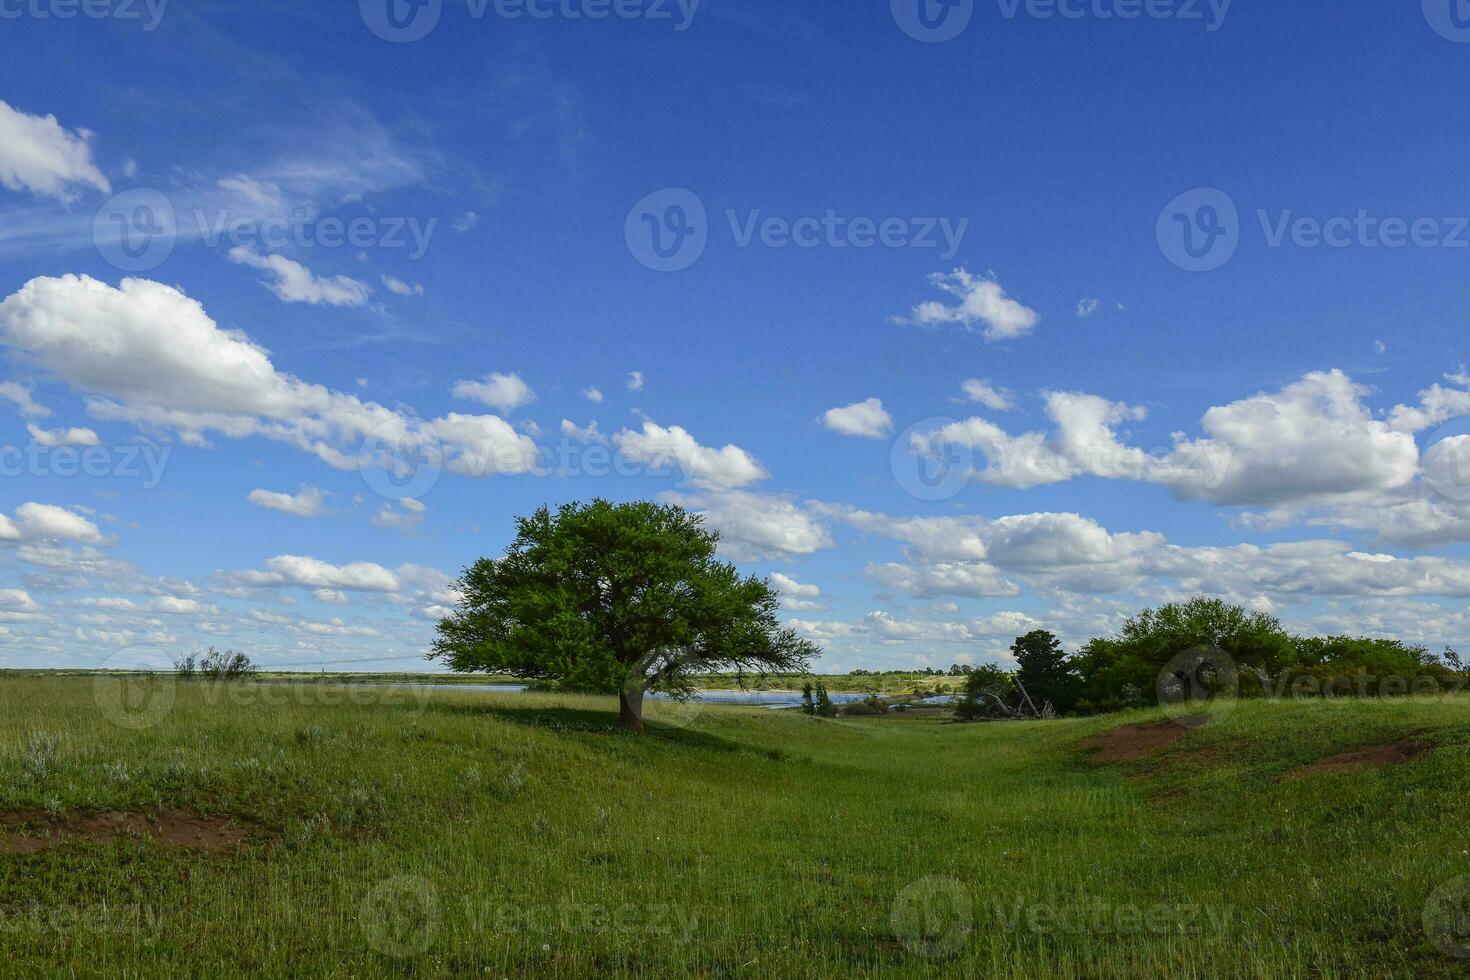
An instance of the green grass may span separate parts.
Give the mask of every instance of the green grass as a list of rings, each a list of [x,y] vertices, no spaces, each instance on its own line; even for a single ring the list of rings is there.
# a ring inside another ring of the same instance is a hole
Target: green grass
[[[0,969],[5,976],[191,977],[524,976],[1454,976],[1467,964],[1434,949],[1420,923],[1426,899],[1439,884],[1470,872],[1470,700],[1240,704],[1155,759],[1117,766],[1088,765],[1079,744],[1097,731],[1157,715],[973,727],[895,718],[830,722],[789,713],[710,707],[640,739],[613,730],[609,699],[272,685],[176,684],[151,728],[119,727],[122,679],[0,677],[0,810],[147,811],[168,807],[253,820],[267,829],[259,841],[210,854],[170,849],[147,840],[74,841],[33,855],[0,855]],[[1395,768],[1283,781],[1282,776],[1319,757],[1413,736],[1439,743],[1434,753]]]

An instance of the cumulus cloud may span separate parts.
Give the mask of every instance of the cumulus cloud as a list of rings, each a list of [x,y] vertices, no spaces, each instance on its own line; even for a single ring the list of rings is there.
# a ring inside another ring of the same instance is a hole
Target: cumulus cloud
[[[1032,333],[1040,318],[1036,312],[1008,296],[994,276],[977,277],[960,267],[949,273],[935,273],[930,276],[930,283],[959,301],[954,303],[933,300],[924,302],[914,307],[908,316],[897,318],[898,322],[923,325],[958,324],[970,330],[979,329],[986,340],[997,341],[1019,338]]]
[[[28,501],[17,508],[14,520],[0,514],[0,539],[13,541],[39,539],[94,545],[106,544],[111,542],[93,522],[80,514],[60,506]]]
[[[467,475],[528,473],[536,468],[536,445],[498,416],[451,415],[426,421],[277,371],[268,353],[242,333],[221,329],[199,303],[173,287],[129,277],[116,288],[83,275],[35,278],[0,303],[0,341],[34,366],[86,395],[88,412],[97,419],[130,423],[146,430],[176,432],[186,443],[204,445],[210,432],[232,438],[265,437],[293,445],[340,469],[401,464],[405,457]]]
[[[1222,504],[1261,504],[1403,488],[1415,478],[1420,456],[1413,436],[1377,419],[1360,399],[1369,392],[1341,371],[1314,372],[1274,393],[1264,393],[1207,411],[1202,421],[1203,437],[1193,440],[1182,439],[1155,475],[1157,480],[1185,497],[1205,499]],[[1203,461],[1229,460],[1222,474]]]
[[[388,290],[396,295],[407,297],[422,297],[425,291],[421,284],[408,282],[384,273],[381,277],[382,283]]]
[[[414,498],[405,498],[397,502],[398,509],[391,503],[385,503],[369,522],[375,527],[396,529],[408,535],[423,522],[427,507]]]
[[[1087,474],[1112,478],[1139,478],[1148,470],[1149,458],[1145,452],[1121,443],[1117,430],[1126,423],[1144,419],[1144,409],[1077,392],[1046,392],[1046,413],[1056,425],[1052,433],[1028,432],[1014,437],[996,424],[979,417],[951,423],[936,430],[914,434],[909,445],[918,455],[941,455],[956,446],[979,453],[986,465],[974,467],[973,476],[979,482],[1020,489],[1064,481]]]
[[[1022,514],[993,519],[978,517],[897,517],[830,505],[817,505],[818,512],[903,543],[906,563],[871,564],[867,576],[884,587],[918,597],[1007,595],[1010,584],[1034,590],[1102,594],[1129,591],[1145,585],[1186,595],[1203,592],[1249,601],[1318,596],[1428,596],[1463,597],[1470,594],[1470,562],[1434,556],[1410,557],[1364,551],[1337,540],[1311,540],[1264,545],[1180,546],[1156,532],[1113,532],[1078,514]]]
[[[452,393],[455,398],[477,401],[501,412],[510,412],[533,402],[537,395],[516,373],[496,373],[489,374],[481,381],[461,380],[453,386]]]
[[[16,382],[2,382],[0,386],[0,397],[14,403],[19,413],[26,418],[45,418],[51,414],[50,410],[35,401],[30,388]]]
[[[721,535],[720,549],[726,556],[739,560],[758,560],[768,558],[790,558],[808,554],[833,546],[829,531],[816,515],[784,496],[743,491],[726,491],[693,496],[665,494],[663,499],[704,515],[708,525]]]
[[[349,307],[364,306],[371,295],[371,288],[365,283],[345,276],[325,277],[316,275],[300,263],[280,255],[265,255],[244,244],[231,249],[228,254],[231,261],[269,273],[271,277],[260,282],[284,302]]]
[[[360,562],[343,565],[335,565],[313,557],[285,555],[267,559],[264,570],[245,570],[225,573],[221,576],[225,583],[261,588],[300,587],[314,590],[325,589],[342,591],[395,592],[401,588],[401,580],[392,570],[371,562]]]
[[[599,431],[597,421],[590,421],[586,427],[580,427],[570,420],[563,419],[560,424],[560,432],[564,437],[583,444],[608,444],[608,438]]]
[[[972,644],[989,639],[1014,637],[1043,626],[1039,621],[1023,613],[1009,611],[970,620],[935,620],[903,619],[883,610],[875,610],[854,621],[824,621],[804,619],[791,620],[790,625],[808,637],[824,644],[859,638],[867,638],[887,645],[901,645],[911,643],[938,644]],[[992,644],[989,651],[994,659],[1007,659],[999,647]],[[963,656],[958,660],[969,661],[971,657]]]
[[[821,590],[818,586],[802,583],[784,573],[776,572],[770,576],[771,582],[786,595],[799,597],[816,598],[821,596]]]
[[[933,596],[983,597],[1014,597],[1021,593],[1020,587],[997,569],[982,562],[946,563],[919,566],[891,563],[869,565],[866,570],[867,577],[881,587],[918,597]]]
[[[79,427],[51,430],[44,429],[34,424],[27,424],[27,431],[35,443],[42,447],[51,448],[59,446],[95,446],[99,444],[99,438],[96,432],[89,428]]]
[[[994,411],[1011,411],[1014,407],[1014,393],[1007,389],[994,386],[989,381],[977,379],[963,381],[962,388],[966,400],[981,404]]]
[[[823,423],[827,429],[841,434],[865,438],[880,439],[890,434],[893,428],[893,420],[878,398],[870,398],[865,401],[842,407],[830,409],[823,415]]]
[[[604,400],[604,395],[602,391],[595,387],[587,387],[582,390],[582,394],[587,400],[596,404],[601,404]]]
[[[631,371],[627,377],[626,386],[629,391],[638,391],[642,390],[645,384],[645,377],[642,371]]]
[[[1126,442],[1124,427],[1147,417],[1144,409],[1078,392],[1044,392],[1052,430],[1012,435],[986,419],[972,418],[912,437],[913,451],[928,455],[957,447],[975,452],[984,462],[973,469],[976,481],[1014,488],[1027,488],[1085,476],[1148,481],[1168,487],[1178,496],[1226,505],[1268,505],[1399,490],[1408,486],[1419,472],[1419,454],[1411,431],[1457,407],[1455,393],[1436,388],[1426,394],[1424,409],[1396,409],[1389,420],[1377,419],[1361,399],[1368,392],[1340,371],[1314,372],[1276,392],[1260,394],[1206,411],[1198,439],[1176,434],[1169,450],[1152,455]]]
[[[623,430],[612,436],[616,447],[627,460],[658,470],[673,469],[694,486],[705,489],[720,490],[737,489],[768,478],[769,474],[753,456],[737,446],[729,445],[716,449],[700,445],[689,432],[678,426],[662,427],[650,420],[644,420],[641,431]]]
[[[66,202],[74,200],[80,188],[90,187],[103,192],[110,192],[110,183],[93,161],[92,148],[93,134],[86,130],[70,130],[62,126],[53,115],[29,115],[0,100],[0,185],[12,191],[25,192]]]
[[[320,515],[325,495],[319,488],[307,486],[295,495],[261,489],[252,490],[247,496],[247,501],[255,506],[301,517],[315,517]]]

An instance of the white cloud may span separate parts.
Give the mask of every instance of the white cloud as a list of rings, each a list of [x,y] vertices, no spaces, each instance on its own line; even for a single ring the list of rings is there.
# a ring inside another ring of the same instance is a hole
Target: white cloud
[[[425,508],[420,502],[411,498],[406,498],[398,502],[401,509],[395,510],[392,503],[387,503],[372,517],[370,522],[374,527],[397,529],[407,536],[424,521]]]
[[[34,401],[31,389],[21,384],[14,382],[2,382],[0,386],[0,398],[13,402],[22,416],[28,418],[42,418],[47,417],[51,414],[50,410]]]
[[[897,318],[899,322],[929,325],[953,323],[973,330],[983,323],[982,333],[986,340],[995,341],[1013,339],[1025,336],[1032,332],[1040,318],[1036,312],[1009,297],[993,275],[984,278],[976,277],[962,267],[950,273],[935,273],[929,277],[933,285],[960,300],[956,305],[948,305],[940,301],[927,301],[914,307],[908,316]]]
[[[73,511],[56,505],[29,502],[21,505],[16,511],[17,522],[13,523],[6,519],[0,526],[0,539],[22,537],[30,539],[51,539],[88,544],[107,544],[108,540],[94,523]]]
[[[18,612],[27,613],[37,611],[41,608],[27,592],[21,589],[0,589],[0,608],[10,612]]]
[[[1085,298],[1080,300],[1077,306],[1077,316],[1080,318],[1088,318],[1096,313],[1100,305],[1100,300],[1096,298]]]
[[[833,541],[826,527],[815,515],[784,496],[743,491],[726,491],[693,496],[666,494],[662,498],[704,515],[709,526],[720,534],[720,551],[735,560],[753,560],[797,557],[833,546]]]
[[[643,389],[645,382],[644,374],[640,371],[634,371],[629,373],[626,384],[628,391],[639,391]]]
[[[821,590],[818,586],[800,583],[796,579],[777,571],[770,576],[771,581],[787,596],[792,596],[810,598],[816,598],[821,596]]]
[[[95,446],[99,444],[99,437],[92,429],[81,427],[63,429],[47,430],[29,422],[26,427],[28,433],[38,446],[49,448],[60,446]]]
[[[1273,394],[1264,393],[1207,411],[1202,421],[1203,439],[1180,440],[1154,478],[1186,498],[1203,498],[1219,504],[1265,504],[1296,500],[1317,500],[1339,495],[1403,488],[1413,480],[1418,468],[1419,453],[1413,436],[1376,419],[1360,399],[1368,392],[1340,371],[1315,372]],[[1221,474],[1211,461],[1229,460]]]
[[[200,611],[201,605],[197,600],[168,596],[163,596],[153,600],[149,605],[149,609],[155,612],[171,615],[191,614]]]
[[[910,448],[919,455],[934,455],[956,446],[978,452],[986,464],[974,469],[974,478],[980,482],[1020,489],[1064,481],[1086,474],[1109,477],[1139,477],[1150,463],[1145,452],[1122,444],[1115,430],[1125,422],[1142,420],[1143,409],[1081,393],[1045,392],[1047,414],[1057,426],[1053,433],[1029,432],[1013,437],[992,422],[978,417],[949,424],[931,432],[913,434]]]
[[[475,212],[471,210],[467,210],[452,222],[451,227],[455,232],[462,233],[467,232],[475,227],[479,219],[479,215]]]
[[[267,559],[265,571],[249,570],[226,573],[223,577],[228,582],[254,587],[295,587],[351,591],[382,592],[397,592],[401,586],[401,580],[394,572],[378,564],[367,562],[358,562],[339,566],[312,557],[284,555]]]
[[[537,395],[516,373],[497,373],[488,374],[482,381],[461,380],[453,386],[452,393],[455,398],[477,401],[501,412],[510,412],[533,402]]]
[[[589,387],[582,390],[582,396],[591,402],[601,404],[604,400],[604,396],[602,391],[595,387]]]
[[[727,445],[718,450],[700,445],[691,434],[679,426],[663,427],[649,420],[644,420],[641,432],[622,430],[613,436],[614,443],[627,460],[656,469],[675,469],[693,485],[704,489],[723,490],[737,489],[768,478],[769,474],[753,456],[737,446]]]
[[[1455,408],[1455,393],[1436,388],[1427,393],[1425,409],[1397,408],[1389,421],[1377,420],[1360,399],[1367,392],[1339,370],[1312,373],[1274,393],[1264,393],[1206,411],[1201,424],[1204,435],[1194,440],[1178,433],[1171,450],[1154,456],[1123,441],[1118,429],[1146,417],[1143,409],[1077,392],[1045,392],[1047,414],[1055,425],[1051,433],[1029,432],[1014,436],[985,419],[973,418],[912,437],[913,451],[925,455],[956,447],[976,451],[986,464],[973,470],[976,481],[1021,489],[1085,476],[1158,482],[1185,499],[1203,499],[1223,505],[1268,505],[1294,501],[1320,501],[1337,496],[1398,490],[1410,485],[1418,471],[1419,454],[1409,429]]]
[[[893,563],[871,564],[866,569],[867,577],[882,587],[914,596],[1011,597],[1021,594],[1021,588],[996,568],[981,562],[941,563],[923,566],[916,566]]]
[[[865,438],[881,439],[891,433],[894,422],[878,398],[871,398],[865,401],[843,407],[830,409],[823,415],[823,423],[827,429],[841,434]]]
[[[324,492],[315,487],[307,486],[295,495],[261,489],[252,490],[247,496],[247,501],[256,506],[300,517],[315,517],[320,515],[324,497]]]
[[[318,276],[299,263],[280,255],[262,255],[249,246],[241,245],[231,249],[228,254],[231,261],[270,273],[273,278],[260,282],[283,301],[322,305],[353,307],[365,305],[371,294],[371,288],[366,283],[344,276],[326,277]]]
[[[967,400],[981,404],[994,411],[1008,411],[1014,408],[1014,393],[1007,389],[994,386],[988,381],[979,379],[971,379],[963,382],[962,389]]]
[[[35,195],[68,202],[76,198],[77,187],[91,187],[103,192],[111,192],[110,184],[92,159],[92,133],[85,130],[69,130],[61,126],[54,116],[33,116],[20,111],[0,99],[0,185],[12,191],[27,191]]]
[[[425,291],[423,286],[418,283],[410,283],[387,274],[382,274],[381,279],[384,286],[391,292],[397,295],[407,297],[422,297]]]
[[[608,438],[600,432],[596,421],[590,421],[585,428],[579,427],[570,420],[562,419],[560,426],[560,431],[563,436],[583,444],[608,444]]]
[[[207,444],[206,433],[216,432],[232,438],[259,436],[289,443],[342,470],[382,464],[388,457],[374,448],[392,447],[399,458],[417,456],[455,472],[477,476],[534,471],[537,446],[499,417],[454,415],[427,421],[277,372],[267,352],[242,333],[222,330],[196,301],[174,288],[143,279],[124,279],[119,289],[82,275],[36,278],[0,303],[0,341],[24,356],[31,364],[86,394],[89,414],[98,419],[128,422],[150,431],[175,431],[189,444]]]

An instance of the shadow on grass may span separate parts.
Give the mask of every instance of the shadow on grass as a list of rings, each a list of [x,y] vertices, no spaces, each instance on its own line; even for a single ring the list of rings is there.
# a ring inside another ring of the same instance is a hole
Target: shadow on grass
[[[525,726],[561,733],[592,734],[640,739],[687,748],[731,752],[750,752],[775,758],[784,758],[784,753],[759,749],[703,731],[678,726],[662,725],[655,721],[646,722],[646,733],[642,737],[619,727],[617,712],[558,706],[512,706],[500,704],[473,704],[435,703],[428,707],[427,712],[458,716],[490,716]]]

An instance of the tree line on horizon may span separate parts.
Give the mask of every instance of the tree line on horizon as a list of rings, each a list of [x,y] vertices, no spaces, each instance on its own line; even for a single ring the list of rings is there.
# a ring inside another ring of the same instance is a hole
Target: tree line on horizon
[[[1393,638],[1294,636],[1271,614],[1250,611],[1217,598],[1200,596],[1144,610],[1127,620],[1115,635],[1093,639],[1070,657],[1052,632],[1038,629],[1016,639],[1010,648],[1016,668],[988,665],[958,668],[966,683],[955,712],[961,720],[1028,718],[1099,714],[1184,700],[1218,697],[1374,697],[1458,691],[1470,680],[1458,652],[1448,648],[1441,654]]]

